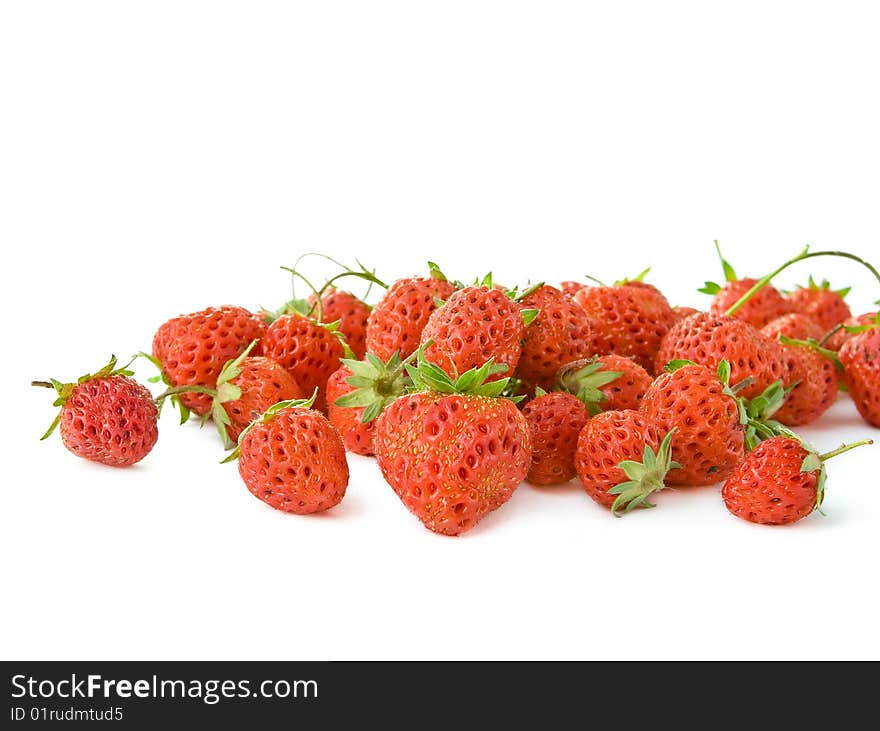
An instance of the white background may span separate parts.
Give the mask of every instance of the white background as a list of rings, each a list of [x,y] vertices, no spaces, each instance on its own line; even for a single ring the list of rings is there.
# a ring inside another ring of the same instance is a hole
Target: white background
[[[710,242],[719,237],[742,274],[762,273],[808,243],[880,258],[879,16],[871,3],[229,3],[4,2],[0,17],[0,235],[3,254],[4,369],[1,648],[5,658],[871,658],[879,651],[877,574],[880,448],[866,448],[831,462],[827,509],[789,529],[758,528],[728,515],[715,488],[662,494],[659,508],[615,521],[574,484],[552,490],[522,486],[509,503],[458,540],[434,536],[407,513],[370,460],[352,457],[350,491],[338,509],[306,519],[274,512],[246,492],[234,466],[221,466],[213,433],[163,417],[158,447],[142,464],[125,472],[91,465],[38,438],[52,417],[51,394],[27,386],[32,377],[70,378],[149,345],[156,326],[170,316],[216,304],[276,305],[288,297],[289,279],[277,268],[316,248],[349,261],[357,255],[389,279],[421,271],[431,258],[462,279],[492,269],[503,282],[594,276],[612,280],[654,265],[652,277],[675,303],[707,304],[695,287],[721,275]],[[850,304],[859,312],[880,295],[880,287],[854,265],[815,262],[780,278],[788,286],[814,272],[855,287]],[[852,438],[875,436],[844,398],[809,436],[828,449]]]

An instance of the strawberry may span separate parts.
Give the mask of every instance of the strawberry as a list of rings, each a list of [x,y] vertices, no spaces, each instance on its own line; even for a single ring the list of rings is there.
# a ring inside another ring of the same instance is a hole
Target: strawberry
[[[589,285],[573,281],[562,281],[560,285],[559,289],[565,294],[573,298],[578,291]]]
[[[832,290],[828,281],[824,280],[818,285],[810,276],[807,287],[799,287],[788,295],[787,299],[792,311],[807,315],[817,322],[826,331],[830,330],[853,316],[844,299],[851,289]]]
[[[325,325],[297,313],[279,316],[268,328],[262,343],[264,355],[275,361],[287,370],[305,393],[311,393],[318,388],[315,408],[322,411],[326,410],[325,391],[327,380],[338,367],[345,354],[344,344],[335,325]]]
[[[223,306],[173,318],[160,326],[153,339],[153,359],[161,369],[165,380],[172,387],[199,386],[211,389],[216,387],[217,378],[226,363],[240,355],[252,341],[262,339],[267,327],[260,317],[238,306]],[[202,393],[182,393],[179,398],[184,405],[203,417],[210,412],[212,400],[209,395]],[[260,355],[260,346],[259,342],[252,353]]]
[[[834,354],[821,348],[811,341],[780,336],[788,370],[783,382],[788,391],[782,404],[773,415],[774,419],[790,427],[807,425],[814,422],[832,406],[836,399],[838,390],[838,377],[833,358]]]
[[[366,350],[386,361],[397,351],[403,359],[417,350],[423,330],[437,306],[437,300],[446,300],[456,289],[434,264],[430,264],[432,276],[425,278],[408,278],[394,282],[369,315],[366,332]]]
[[[745,451],[745,424],[737,398],[729,387],[730,365],[724,360],[714,369],[704,365],[682,363],[674,361],[667,366],[667,372],[659,376],[648,390],[641,404],[641,411],[649,421],[657,426],[662,433],[673,432],[671,448],[680,467],[669,472],[667,483],[684,486],[699,486],[715,484],[725,479],[743,458]]]
[[[428,345],[425,354],[427,360],[438,365],[451,376],[476,368],[492,358],[497,365],[487,380],[498,380],[503,374],[512,375],[521,356],[524,327],[524,318],[519,304],[501,291],[490,286],[468,286],[453,292],[442,306],[431,314],[421,334],[422,345]]]
[[[280,402],[272,406],[242,433],[238,447],[226,461],[239,458],[239,472],[245,484],[253,495],[278,510],[298,514],[308,514],[326,510],[338,504],[345,495],[349,474],[344,447],[338,434],[322,414],[310,408],[311,399]]]
[[[699,291],[714,296],[709,311],[716,316],[723,315],[756,285],[759,280],[750,278],[739,279],[732,265],[724,258],[717,239],[714,243],[724,273],[726,282],[723,287],[715,282],[707,281]],[[769,322],[788,313],[791,309],[782,292],[767,284],[755,292],[738,310],[735,316],[747,322],[758,330]]]
[[[677,306],[672,308],[674,320],[674,323],[684,319],[689,316],[699,312],[699,310],[695,308],[687,306]]]
[[[586,312],[592,326],[593,337],[592,352],[599,355],[614,354],[631,357],[650,373],[654,367],[654,359],[663,338],[675,320],[671,307],[662,295],[647,288],[628,285],[584,287],[575,294],[574,299]]]
[[[558,374],[557,385],[562,390],[576,395],[586,406],[590,414],[595,415],[602,411],[638,409],[642,399],[652,383],[651,375],[631,358],[611,354],[573,362],[566,365]]]
[[[567,295],[553,287],[544,285],[526,294],[521,303],[525,310],[537,310],[537,315],[525,329],[521,356],[517,369],[517,376],[530,384],[548,389],[553,386],[557,373],[567,363],[587,357],[590,353],[590,323],[585,311]]]
[[[880,326],[880,312],[869,312],[848,319],[840,326],[834,329],[825,339],[824,346],[833,351],[839,351],[845,342],[851,338],[852,336],[869,328]]]
[[[855,447],[872,443],[868,440],[840,447],[832,452],[821,455],[798,439],[778,435],[763,442],[745,458],[723,486],[722,495],[727,509],[734,515],[750,522],[771,525],[791,524],[807,516],[815,509],[820,509],[823,501],[826,475],[824,463],[828,459]]]
[[[799,313],[789,313],[771,321],[759,330],[763,335],[771,340],[776,341],[782,336],[794,339],[805,340],[811,339],[819,341],[825,332],[822,327],[809,316]]]
[[[398,398],[383,410],[375,425],[374,446],[378,463],[385,479],[407,507],[429,530],[446,535],[458,535],[471,529],[486,515],[507,501],[530,469],[531,451],[527,421],[510,400],[498,398],[507,384],[506,379],[486,382],[494,369],[491,360],[479,368],[468,371],[453,380],[439,367],[428,362],[421,350],[417,364],[409,370],[418,391]]]
[[[133,373],[127,367],[117,368],[114,356],[107,365],[95,373],[82,376],[74,383],[62,383],[54,379],[50,382],[36,381],[32,385],[56,389],[57,395],[54,405],[62,407],[42,439],[48,438],[59,424],[62,442],[70,452],[88,460],[115,467],[127,467],[139,462],[151,451],[158,438],[157,407],[149,391],[131,377]]]
[[[572,394],[560,392],[546,393],[539,389],[537,397],[526,404],[522,411],[528,425],[532,448],[531,463],[526,480],[535,485],[553,485],[567,482],[575,476],[574,457],[579,434],[589,417],[586,406]]]
[[[845,342],[839,352],[839,357],[844,369],[843,378],[857,409],[864,420],[873,426],[880,428],[880,328],[872,328],[855,335]]]
[[[373,434],[376,416],[388,405],[403,394],[406,383],[404,365],[396,352],[386,364],[377,357],[368,353],[366,362],[343,359],[343,364],[330,378],[327,385],[328,419],[341,436],[347,449],[358,454],[369,456],[373,455]]]
[[[349,292],[338,290],[331,287],[321,297],[321,313],[319,319],[325,323],[338,323],[338,329],[344,337],[347,344],[357,359],[363,359],[366,352],[366,328],[371,309],[368,305]]]
[[[715,316],[708,313],[697,313],[675,324],[664,338],[656,359],[656,369],[659,373],[667,363],[676,360],[687,360],[716,369],[723,359],[731,364],[731,383],[737,384],[747,378],[755,379],[741,394],[748,398],[756,397],[775,381],[781,380],[786,372],[786,365],[780,344],[766,338],[747,322],[728,316]]]
[[[618,515],[620,510],[628,512],[636,507],[655,507],[647,499],[651,493],[664,489],[666,472],[679,466],[671,459],[670,434],[661,440],[659,428],[639,412],[625,410],[604,412],[590,419],[580,433],[575,454],[575,468],[584,488],[592,499]]]

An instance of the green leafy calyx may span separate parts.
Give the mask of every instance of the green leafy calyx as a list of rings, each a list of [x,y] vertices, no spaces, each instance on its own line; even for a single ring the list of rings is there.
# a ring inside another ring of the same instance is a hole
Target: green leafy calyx
[[[638,507],[653,508],[654,504],[648,501],[650,495],[665,488],[665,479],[669,470],[682,467],[672,459],[671,439],[675,430],[673,428],[663,439],[656,453],[649,445],[645,445],[641,462],[630,460],[624,460],[617,465],[629,479],[609,489],[608,493],[616,496],[611,508],[614,515],[619,517]]]

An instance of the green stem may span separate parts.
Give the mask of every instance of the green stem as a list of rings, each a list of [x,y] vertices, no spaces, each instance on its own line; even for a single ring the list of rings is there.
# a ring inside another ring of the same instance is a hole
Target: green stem
[[[839,323],[822,337],[818,342],[818,346],[824,346],[826,342],[830,339],[841,330],[845,327],[845,323]]]
[[[865,439],[867,440],[862,440],[849,444],[845,444],[832,451],[819,455],[819,459],[823,462],[834,457],[860,446],[870,445],[874,443],[872,439]]]
[[[857,256],[847,252],[835,251],[829,251],[809,252],[806,248],[801,254],[785,263],[769,274],[764,276],[727,310],[726,315],[731,316],[737,312],[754,294],[768,284],[774,277],[793,264],[806,259],[821,256],[836,256],[853,260],[865,266],[880,283],[880,274],[874,266]]]
[[[32,386],[45,388],[54,389],[54,387],[52,383],[44,381],[32,381],[31,384]]]
[[[182,386],[170,388],[155,398],[155,402],[160,403],[169,397],[181,394],[190,393],[199,393],[211,396],[213,398],[216,394],[216,390],[203,386],[193,385],[191,386]]]
[[[823,347],[815,341],[790,338],[780,334],[778,339],[781,344],[789,346],[808,348],[831,361],[839,372],[844,372],[844,367],[836,352]]]
[[[317,322],[323,322],[323,314],[320,294],[311,282],[303,275],[300,272],[293,268],[282,266],[281,269],[289,272],[293,275],[300,278],[312,292],[315,300],[308,312],[307,316],[311,316],[317,309]]]

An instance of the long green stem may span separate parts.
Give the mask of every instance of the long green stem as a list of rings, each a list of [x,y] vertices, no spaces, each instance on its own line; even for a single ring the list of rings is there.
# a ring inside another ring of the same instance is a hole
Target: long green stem
[[[860,446],[870,445],[874,443],[872,439],[867,439],[843,445],[832,451],[819,455],[819,459],[823,462],[834,457]]]
[[[321,299],[319,292],[309,280],[297,270],[293,268],[282,266],[281,269],[289,272],[296,277],[299,277],[311,291],[314,297],[314,302],[308,312],[309,317],[310,315],[317,310],[317,322],[323,322],[323,315]]]
[[[737,312],[754,294],[768,284],[774,277],[793,264],[806,259],[821,256],[836,256],[850,259],[856,261],[866,267],[880,283],[880,272],[868,262],[855,255],[846,252],[836,251],[829,251],[809,252],[806,248],[801,254],[785,263],[769,274],[760,279],[735,303],[727,310],[726,315],[731,316]]]

